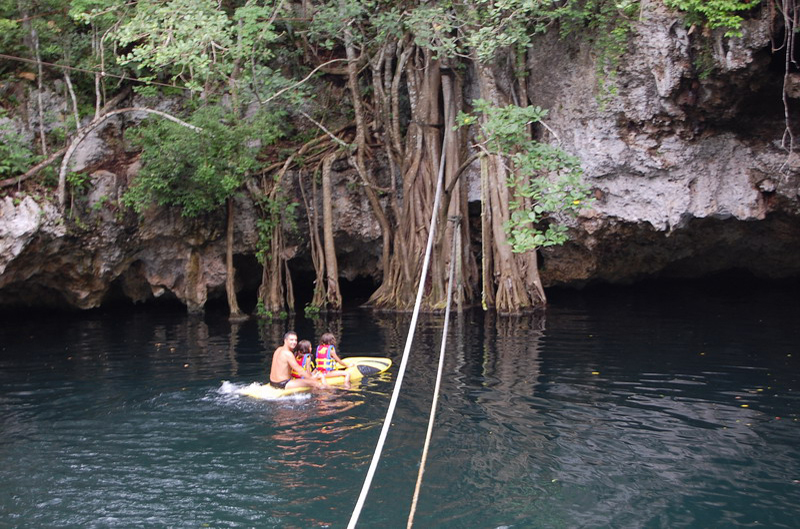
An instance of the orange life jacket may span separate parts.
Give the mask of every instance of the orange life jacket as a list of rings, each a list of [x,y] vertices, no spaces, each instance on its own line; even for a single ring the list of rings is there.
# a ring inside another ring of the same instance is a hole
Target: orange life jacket
[[[311,358],[311,354],[304,354],[301,362],[299,362],[301,366],[304,370],[309,371],[314,368],[313,367]],[[302,375],[298,372],[292,368],[291,375],[294,378],[302,378]]]

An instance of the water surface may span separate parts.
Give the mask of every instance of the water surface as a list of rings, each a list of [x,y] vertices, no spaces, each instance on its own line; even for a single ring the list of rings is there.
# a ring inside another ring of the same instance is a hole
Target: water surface
[[[554,294],[546,315],[504,319],[474,311],[452,320],[439,411],[415,521],[418,527],[796,527],[800,514],[800,306],[796,287],[704,288],[693,287],[615,290]],[[410,318],[353,310],[329,321],[297,319],[265,325],[254,321],[231,327],[222,315],[210,313],[201,319],[153,308],[126,313],[96,312],[67,316],[5,316],[0,331],[0,527],[343,527],[349,519],[375,447],[397,371],[366,380],[351,392],[321,392],[279,401],[258,401],[239,396],[235,390],[265,377],[273,351],[288,326],[314,341],[327,329],[339,335],[342,355],[388,356],[399,363]],[[405,527],[424,440],[443,319],[437,316],[421,318],[400,402],[361,520],[363,527]]]

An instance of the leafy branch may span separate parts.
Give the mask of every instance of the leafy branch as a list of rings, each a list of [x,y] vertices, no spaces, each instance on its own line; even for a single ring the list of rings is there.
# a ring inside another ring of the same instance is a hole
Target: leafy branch
[[[542,123],[547,114],[546,110],[536,106],[522,107],[512,105],[496,107],[483,100],[475,100],[474,105],[476,113],[484,116],[480,123],[480,138],[484,152],[499,155],[509,163],[509,176],[507,184],[513,195],[513,199],[509,204],[511,218],[504,224],[509,243],[516,254],[544,247],[563,244],[567,239],[567,225],[563,222],[591,204],[588,187],[582,180],[582,170],[578,159],[559,147],[531,139],[529,129],[532,124]],[[460,113],[457,119],[460,126],[467,126],[479,122],[479,116]]]

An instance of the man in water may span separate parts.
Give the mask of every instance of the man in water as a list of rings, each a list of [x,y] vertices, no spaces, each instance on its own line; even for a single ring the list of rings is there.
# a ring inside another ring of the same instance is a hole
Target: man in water
[[[309,373],[300,366],[294,356],[294,350],[298,342],[297,333],[290,331],[284,335],[284,341],[283,345],[277,348],[274,353],[271,368],[269,385],[277,389],[286,389],[298,387],[310,387],[319,388],[328,387],[323,383],[314,379],[310,373]],[[292,378],[290,375],[293,369],[302,376],[300,378]]]

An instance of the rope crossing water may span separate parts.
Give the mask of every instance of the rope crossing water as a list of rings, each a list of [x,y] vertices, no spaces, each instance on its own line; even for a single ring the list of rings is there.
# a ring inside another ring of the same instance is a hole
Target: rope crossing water
[[[437,185],[426,249],[416,298],[404,351],[399,368],[397,379],[390,401],[375,451],[360,494],[348,525],[348,529],[354,529],[365,501],[380,458],[394,413],[402,384],[413,339],[417,320],[423,295],[434,237],[439,206],[442,192],[444,175],[445,147],[446,134],[442,146],[439,168]]]
[[[437,373],[428,426],[415,489],[411,507],[407,524],[407,529],[412,527],[423,476],[435,418],[441,381],[446,346],[450,312],[452,299],[452,291],[456,257],[456,252],[457,246],[455,240],[451,244],[452,248],[449,273],[446,308]],[[460,222],[457,218],[456,220],[453,232],[455,236],[458,232]]]

